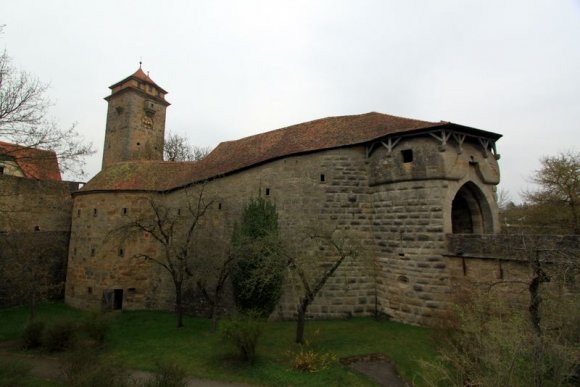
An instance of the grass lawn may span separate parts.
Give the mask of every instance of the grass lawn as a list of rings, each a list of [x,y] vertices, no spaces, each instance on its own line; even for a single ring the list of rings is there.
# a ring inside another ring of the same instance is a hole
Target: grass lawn
[[[293,343],[295,322],[269,322],[265,324],[263,334],[258,345],[256,362],[251,366],[241,363],[235,356],[235,350],[222,342],[218,334],[211,334],[209,320],[194,318],[184,318],[185,328],[175,329],[175,315],[165,312],[141,311],[125,311],[114,315],[111,328],[103,355],[107,359],[125,367],[155,371],[157,362],[170,361],[181,365],[193,377],[271,385],[373,385],[368,380],[337,362],[325,370],[314,373],[303,373],[292,369],[292,352],[299,348]],[[401,374],[409,381],[416,379],[417,362],[420,358],[430,360],[436,356],[430,330],[387,321],[376,321],[370,318],[354,318],[349,320],[308,321],[306,327],[306,338],[312,342],[312,348],[318,351],[331,352],[342,357],[381,352],[389,356],[393,360]],[[27,318],[27,309],[0,310],[0,342],[17,338]],[[47,320],[62,318],[84,319],[88,317],[87,313],[72,309],[62,304],[42,305],[39,311],[39,318]]]

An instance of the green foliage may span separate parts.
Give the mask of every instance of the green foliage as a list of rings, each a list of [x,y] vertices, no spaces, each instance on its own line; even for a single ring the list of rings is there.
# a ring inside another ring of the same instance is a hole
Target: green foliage
[[[89,316],[84,322],[82,327],[84,331],[90,339],[94,340],[98,345],[103,345],[106,339],[106,334],[110,331],[111,325],[110,316],[102,312],[92,312]]]
[[[268,316],[275,308],[280,298],[286,262],[282,252],[282,246],[278,229],[278,218],[275,206],[261,197],[250,201],[244,210],[240,224],[235,226],[232,239],[233,253],[236,258],[236,263],[232,269],[232,281],[236,303],[241,312],[257,311],[264,316]]]
[[[43,341],[43,335],[46,325],[44,321],[35,320],[28,323],[23,330],[21,338],[22,344],[22,349],[32,349],[37,348],[41,346]]]
[[[337,362],[337,358],[336,354],[318,349],[313,345],[311,341],[306,340],[304,344],[298,344],[296,350],[290,353],[292,360],[292,368],[297,371],[313,373],[325,370]],[[320,334],[320,330],[316,330],[312,337],[318,338]]]
[[[236,348],[237,348],[243,360],[252,363],[255,358],[257,344],[263,330],[263,323],[259,318],[257,314],[249,313],[247,314],[240,314],[222,322],[220,329],[220,335],[224,341],[231,344]]]
[[[77,325],[71,320],[66,319],[62,320],[58,320],[50,325],[48,325],[44,331],[43,340],[43,345],[46,350],[50,352],[61,352],[73,348],[76,341]]]
[[[144,383],[144,387],[184,387],[188,385],[187,375],[184,369],[175,362],[166,361],[158,363],[157,368],[158,368],[153,377]]]

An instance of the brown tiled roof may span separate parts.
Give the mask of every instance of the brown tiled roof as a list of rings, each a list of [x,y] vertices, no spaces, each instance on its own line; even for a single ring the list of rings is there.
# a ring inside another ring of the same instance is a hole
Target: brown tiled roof
[[[61,181],[61,176],[55,152],[51,151],[25,147],[0,141],[0,154],[7,156],[13,159],[14,161],[22,171],[25,177],[40,180],[48,180]]]
[[[112,89],[128,80],[128,79],[133,78],[140,80],[144,82],[152,85],[156,87],[166,94],[167,92],[153,81],[142,69],[141,66],[136,72],[111,86],[110,85],[110,89]]]
[[[138,161],[115,164],[102,171],[84,186],[82,191],[105,190],[156,190],[163,191],[230,173],[283,157],[293,155],[365,143],[392,134],[410,133],[436,127],[454,125],[447,122],[427,122],[373,112],[366,114],[325,118],[283,128],[233,141],[221,142],[204,160],[197,162],[168,162]],[[472,128],[461,127],[480,134],[493,134]]]

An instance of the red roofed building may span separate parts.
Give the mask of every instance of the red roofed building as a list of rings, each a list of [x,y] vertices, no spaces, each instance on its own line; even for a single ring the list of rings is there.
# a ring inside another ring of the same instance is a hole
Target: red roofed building
[[[498,156],[495,143],[502,135],[445,121],[429,122],[373,112],[364,114],[323,118],[220,144],[203,160],[196,162],[164,162],[162,157],[166,107],[165,91],[140,70],[112,86],[109,97],[102,171],[75,194],[68,265],[66,301],[73,306],[89,308],[99,306],[104,298],[116,309],[174,309],[173,286],[168,275],[150,262],[134,258],[142,254],[158,254],[160,247],[152,238],[112,239],[108,235],[131,220],[149,213],[151,200],[172,210],[171,214],[187,214],[189,192],[203,186],[205,198],[213,202],[200,230],[201,236],[212,243],[207,255],[218,260],[221,248],[229,244],[233,227],[249,200],[259,196],[277,205],[281,233],[293,247],[312,259],[324,259],[326,252],[301,244],[296,236],[308,229],[330,228],[355,236],[371,258],[371,270],[359,261],[344,264],[333,277],[332,283],[310,307],[311,317],[339,317],[385,313],[397,320],[419,324],[436,324],[446,318],[451,306],[451,290],[459,269],[457,262],[446,258],[446,235],[454,233],[493,233],[499,230],[495,188],[499,181]],[[284,294],[274,315],[280,318],[293,318],[299,301],[301,285],[290,274],[286,280]],[[194,282],[189,282],[188,289],[195,294]]]
[[[24,177],[31,179],[43,180],[60,181],[61,177],[58,162],[56,155],[53,151],[44,150],[16,145],[0,141],[0,174]]]

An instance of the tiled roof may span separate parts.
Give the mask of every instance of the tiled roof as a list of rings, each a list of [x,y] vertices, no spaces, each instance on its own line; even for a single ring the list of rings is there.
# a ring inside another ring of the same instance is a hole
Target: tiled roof
[[[26,178],[42,180],[48,180],[61,181],[61,176],[55,152],[51,151],[25,147],[0,141],[0,154],[5,155],[13,159],[22,171]]]
[[[144,82],[152,85],[156,87],[164,93],[166,94],[167,92],[153,81],[142,69],[141,66],[137,71],[128,77],[118,82],[111,86],[110,85],[110,89],[112,89],[128,80],[128,79],[133,78],[140,80]]]
[[[283,157],[293,155],[365,143],[392,134],[400,134],[453,125],[447,122],[428,122],[372,112],[366,114],[325,118],[267,132],[233,141],[221,142],[204,160],[197,162],[182,162],[138,161],[115,164],[102,171],[83,187],[83,191],[106,190],[156,190],[163,191],[230,173]],[[472,128],[462,127],[473,132],[484,134],[493,134]]]

